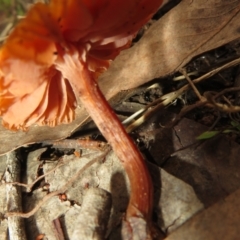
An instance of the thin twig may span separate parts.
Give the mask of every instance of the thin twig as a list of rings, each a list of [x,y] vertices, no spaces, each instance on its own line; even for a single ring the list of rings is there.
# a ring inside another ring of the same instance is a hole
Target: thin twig
[[[27,192],[31,192],[33,187],[35,184],[46,176],[53,172],[58,168],[66,164],[70,161],[72,160],[67,160],[69,161],[63,162],[61,163],[56,166],[52,169],[48,171],[48,172],[40,176],[36,179],[30,184],[26,184],[18,182],[7,182],[1,184],[9,185],[13,185],[25,187],[27,190]]]
[[[8,228],[9,236],[10,240],[27,240],[25,232],[24,222],[23,219],[22,219],[17,216],[11,215],[12,212],[17,211],[22,211],[22,199],[21,190],[19,186],[7,185],[6,187],[7,209],[10,213],[8,217]],[[6,154],[7,158],[7,169],[5,173],[5,177],[6,181],[20,181],[20,173],[21,171],[20,162],[17,156],[17,152],[16,150]]]
[[[90,149],[99,151],[103,151],[109,146],[107,143],[100,141],[91,140],[90,138],[85,138],[83,139],[65,139],[57,141],[50,140],[41,142],[44,144],[49,144],[59,148],[71,148],[80,149],[78,148]]]
[[[27,213],[17,212],[8,212],[4,215],[7,217],[13,216],[17,217],[16,216],[24,218],[28,218],[35,214],[42,206],[44,203],[54,196],[56,196],[67,191],[70,185],[75,181],[76,181],[79,176],[80,175],[88,168],[99,160],[99,158],[104,157],[109,151],[108,149],[104,154],[100,154],[102,155],[95,158],[89,162],[76,173],[70,180],[59,189],[46,195],[32,210]]]
[[[66,165],[67,164],[71,161],[73,160],[71,159],[68,160],[63,162],[61,162],[58,164],[53,168],[46,173],[42,175],[35,179],[32,183],[28,184],[26,184],[19,182],[2,182],[1,185],[13,185],[20,186],[26,188],[27,193],[28,192],[31,192],[34,185],[39,181],[62,166]],[[92,154],[86,154],[81,157],[86,157]],[[106,149],[107,148],[103,149],[106,150]]]
[[[185,77],[189,84],[192,88],[195,93],[201,102],[202,98],[202,97],[198,90],[188,75],[186,71],[187,70],[183,68],[179,70]]]
[[[162,108],[170,104],[180,96],[190,89],[190,86],[188,83],[179,89],[173,92],[171,92],[162,96],[161,97],[142,109],[141,109],[136,113],[132,114],[135,116],[130,116],[131,120],[135,118],[141,114],[144,114],[141,116],[136,120],[128,126],[126,127],[126,131],[129,132],[133,131],[135,129],[145,122],[145,121],[157,111]],[[215,69],[214,69],[198,78],[191,81],[194,85],[205,80],[209,78],[223,70],[237,65],[240,64],[240,58],[237,58],[232,61],[221,66]],[[208,104],[207,102],[208,106],[213,106],[213,104]],[[203,99],[201,99],[202,102],[206,101]],[[129,122],[127,119],[124,121]]]
[[[215,93],[208,91],[210,92],[205,92],[204,95],[210,103],[211,103],[215,106],[220,110],[222,111],[231,113],[238,112],[240,111],[240,106],[236,105],[232,105],[221,103],[219,103],[215,100],[224,94],[227,93],[236,91],[236,92],[240,91],[240,87],[230,87],[232,88],[224,89],[224,90],[220,92],[215,94]]]

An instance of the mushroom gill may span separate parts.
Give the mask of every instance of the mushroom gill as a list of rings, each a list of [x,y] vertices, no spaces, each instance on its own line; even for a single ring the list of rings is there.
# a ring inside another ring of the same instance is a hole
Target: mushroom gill
[[[11,130],[26,129],[32,124],[56,126],[58,124],[71,122],[74,118],[74,110],[76,106],[76,97],[68,79],[64,79],[61,73],[56,69],[55,65],[73,47],[77,50],[95,79],[104,71],[109,67],[110,62],[119,54],[122,49],[129,47],[130,43],[136,32],[151,16],[162,2],[158,0],[151,1],[145,0],[126,1],[114,0],[89,1],[85,0],[52,0],[49,4],[37,3],[30,9],[27,15],[16,27],[12,32],[0,50],[0,114],[2,118],[3,125]]]

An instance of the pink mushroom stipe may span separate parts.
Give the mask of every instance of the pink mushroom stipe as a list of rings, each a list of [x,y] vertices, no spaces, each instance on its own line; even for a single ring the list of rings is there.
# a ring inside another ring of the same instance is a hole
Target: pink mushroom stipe
[[[29,11],[24,19],[20,21],[0,49],[0,114],[4,127],[13,130],[25,130],[32,125],[48,125],[52,127],[63,123],[67,124],[74,119],[78,100],[86,109],[104,136],[110,144],[127,172],[131,187],[131,195],[125,219],[124,232],[134,235],[139,224],[144,220],[146,227],[146,234],[148,234],[151,220],[152,202],[152,182],[145,163],[141,155],[105,99],[98,87],[97,80],[98,76],[108,68],[111,61],[124,49],[129,47],[133,38],[137,32],[152,16],[162,4],[162,0],[133,0],[129,1],[119,0],[51,0],[49,4],[36,3]],[[141,239],[148,238],[143,235]]]

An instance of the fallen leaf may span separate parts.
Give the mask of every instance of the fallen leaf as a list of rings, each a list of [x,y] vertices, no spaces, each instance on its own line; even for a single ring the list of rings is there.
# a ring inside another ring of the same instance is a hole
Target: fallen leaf
[[[239,157],[240,151],[239,144],[233,141],[225,134],[221,134],[205,141],[197,141],[196,137],[207,130],[207,127],[189,119],[184,118],[172,128],[166,128],[160,126],[166,126],[176,115],[165,110],[150,119],[136,131],[145,140],[150,139],[151,143],[148,153],[152,160],[156,162],[162,169],[159,176],[157,176],[158,172],[151,168],[150,171],[153,178],[155,193],[155,199],[158,195],[160,199],[159,203],[158,222],[162,230],[168,233],[173,231],[203,208],[209,207],[224,199],[229,195],[240,189],[240,179],[239,175],[240,167]],[[160,182],[161,186],[155,186]],[[177,237],[174,239],[186,239]],[[161,181],[157,180],[161,177]]]
[[[229,1],[219,0],[205,0],[200,2],[191,0],[184,0],[165,15],[151,27],[139,42],[131,48],[124,51],[119,55],[111,65],[108,71],[103,74],[100,78],[100,86],[108,99],[116,95],[117,92],[134,88],[155,78],[162,77],[172,73],[178,70],[185,65],[194,57],[200,54],[223,45],[240,37],[239,18],[240,20],[240,2],[233,0]]]
[[[215,240],[221,239],[228,240],[239,239],[239,228],[240,214],[239,216],[240,208],[239,201],[240,195],[240,191],[239,189],[223,200],[217,203],[211,207],[203,211],[197,215],[188,222],[164,239],[167,240],[173,240],[177,239],[182,240],[182,239],[187,240],[204,240],[202,239]]]
[[[159,168],[158,172],[160,175],[160,179],[154,179],[155,184],[157,183],[161,183],[161,188],[159,189],[156,188],[155,193],[159,193],[160,197],[157,205],[159,210],[156,213],[158,217],[158,225],[163,232],[168,232],[168,233],[173,231],[184,223],[199,211],[205,207],[198,198],[194,190],[190,185],[165,171],[164,169]],[[156,196],[159,194],[155,194],[155,198]]]

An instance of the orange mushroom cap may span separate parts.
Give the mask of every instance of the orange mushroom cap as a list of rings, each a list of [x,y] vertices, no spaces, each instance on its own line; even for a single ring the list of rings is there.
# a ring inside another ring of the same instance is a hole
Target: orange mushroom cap
[[[158,9],[162,2],[161,0],[134,0],[130,1],[114,0],[100,0],[96,1],[82,0],[53,0],[48,4],[38,3],[33,6],[28,13],[25,19],[20,22],[12,32],[0,50],[0,116],[2,116],[2,122],[5,127],[14,130],[25,129],[34,124],[54,126],[63,123],[68,123],[74,119],[74,111],[76,107],[76,97],[71,86],[71,79],[65,79],[57,67],[58,61],[61,61],[64,54],[71,54],[71,48],[77,49],[80,60],[87,63],[88,68],[95,78],[101,73],[108,68],[110,60],[114,59],[122,49],[128,47],[130,42],[139,28],[150,19],[154,12]]]

